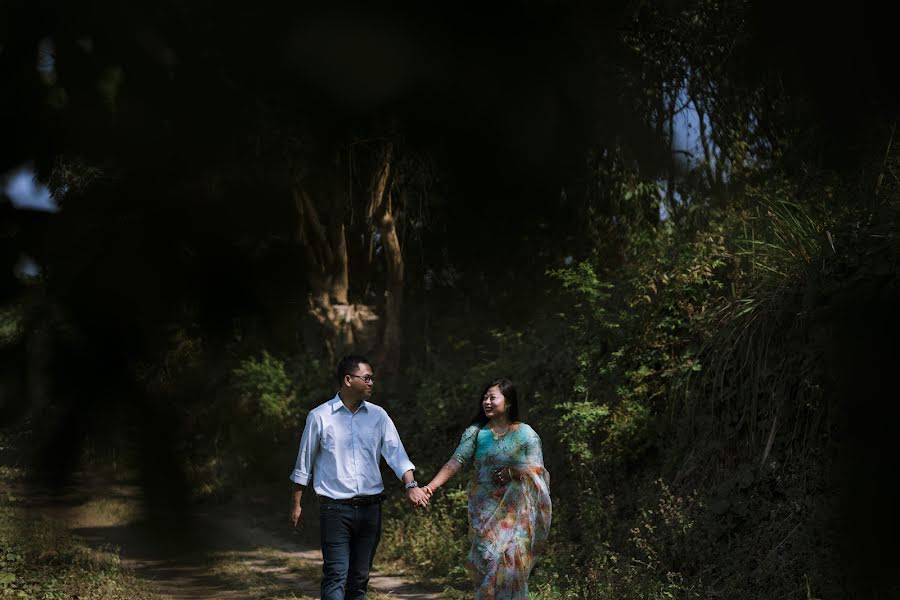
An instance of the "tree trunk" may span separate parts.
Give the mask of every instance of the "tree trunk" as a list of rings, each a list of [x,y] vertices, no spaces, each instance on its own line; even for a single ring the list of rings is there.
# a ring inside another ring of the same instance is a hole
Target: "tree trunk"
[[[298,214],[297,240],[303,249],[306,277],[310,288],[308,313],[319,328],[329,361],[333,364],[341,355],[351,352],[364,353],[374,349],[378,317],[370,306],[351,304],[349,300],[349,266],[345,217],[349,193],[339,157],[331,169],[322,169],[326,185],[317,186],[311,177],[299,178],[293,187],[294,201]]]
[[[402,321],[404,278],[405,266],[393,211],[391,184],[392,184],[393,152],[392,144],[388,143],[382,154],[379,166],[373,177],[368,211],[368,215],[372,223],[379,231],[386,262],[387,279],[385,287],[385,319],[380,356],[383,370],[387,370],[388,377],[395,374],[397,352],[402,344]]]
[[[402,340],[402,318],[404,279],[404,262],[393,215],[391,211],[392,196],[388,191],[386,201],[387,209],[380,218],[378,223],[387,264],[387,274],[385,320],[385,325],[383,343],[386,355],[390,356],[398,350]]]
[[[348,230],[347,219],[352,184],[349,179],[347,166],[340,156],[326,165],[316,164],[314,174],[295,176],[293,195],[298,215],[297,239],[302,248],[309,289],[309,314],[322,339],[331,362],[347,352],[373,354],[383,377],[389,380],[396,374],[397,353],[402,343],[402,320],[405,265],[395,219],[392,191],[394,164],[393,144],[388,142],[382,148],[375,161],[364,202],[371,252],[376,231],[386,260],[385,303],[383,321],[372,306],[350,303],[349,263],[347,238],[356,234]],[[307,339],[315,337],[315,333],[308,332]]]

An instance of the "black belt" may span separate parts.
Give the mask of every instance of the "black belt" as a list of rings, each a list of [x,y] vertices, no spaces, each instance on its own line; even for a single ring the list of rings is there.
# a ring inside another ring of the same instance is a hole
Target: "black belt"
[[[384,500],[385,496],[381,493],[376,495],[364,496],[358,496],[346,499],[335,499],[325,496],[319,495],[318,498],[322,504],[334,504],[349,505],[357,507],[362,506],[367,506],[380,503]]]

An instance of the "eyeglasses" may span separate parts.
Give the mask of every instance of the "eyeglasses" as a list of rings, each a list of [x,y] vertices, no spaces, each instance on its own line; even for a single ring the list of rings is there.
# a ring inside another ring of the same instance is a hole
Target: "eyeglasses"
[[[353,374],[349,374],[350,377],[355,377],[360,379],[366,383],[367,384],[371,384],[374,380],[374,376],[370,375],[361,376]]]

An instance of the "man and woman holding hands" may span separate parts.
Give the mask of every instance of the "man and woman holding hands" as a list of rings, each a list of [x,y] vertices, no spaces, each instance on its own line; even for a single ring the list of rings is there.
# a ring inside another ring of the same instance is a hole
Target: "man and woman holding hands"
[[[548,473],[544,467],[540,439],[531,427],[519,420],[519,403],[515,387],[508,379],[498,379],[485,386],[474,418],[462,434],[454,454],[427,485],[420,485],[413,477],[414,470],[393,422],[384,409],[370,402],[375,377],[369,362],[361,356],[346,356],[336,368],[340,387],[335,397],[312,410],[307,417],[294,470],[290,478],[294,482],[290,519],[292,527],[298,527],[302,521],[301,497],[310,484],[319,499],[323,572],[321,595],[322,600],[365,599],[370,570],[381,532],[381,505],[384,489],[378,461],[382,458],[403,483],[408,500],[414,506],[426,506],[430,497],[460,470],[471,465],[471,476],[468,486],[469,539],[471,543],[467,561],[477,600],[527,600],[527,581],[537,553],[547,538],[551,517]]]

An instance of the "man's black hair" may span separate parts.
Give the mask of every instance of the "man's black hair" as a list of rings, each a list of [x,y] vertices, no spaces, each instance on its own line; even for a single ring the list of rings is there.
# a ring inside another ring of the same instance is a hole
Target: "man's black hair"
[[[339,385],[342,384],[345,375],[354,375],[358,370],[360,364],[370,364],[366,358],[360,355],[346,355],[338,363],[336,371],[337,380]]]

